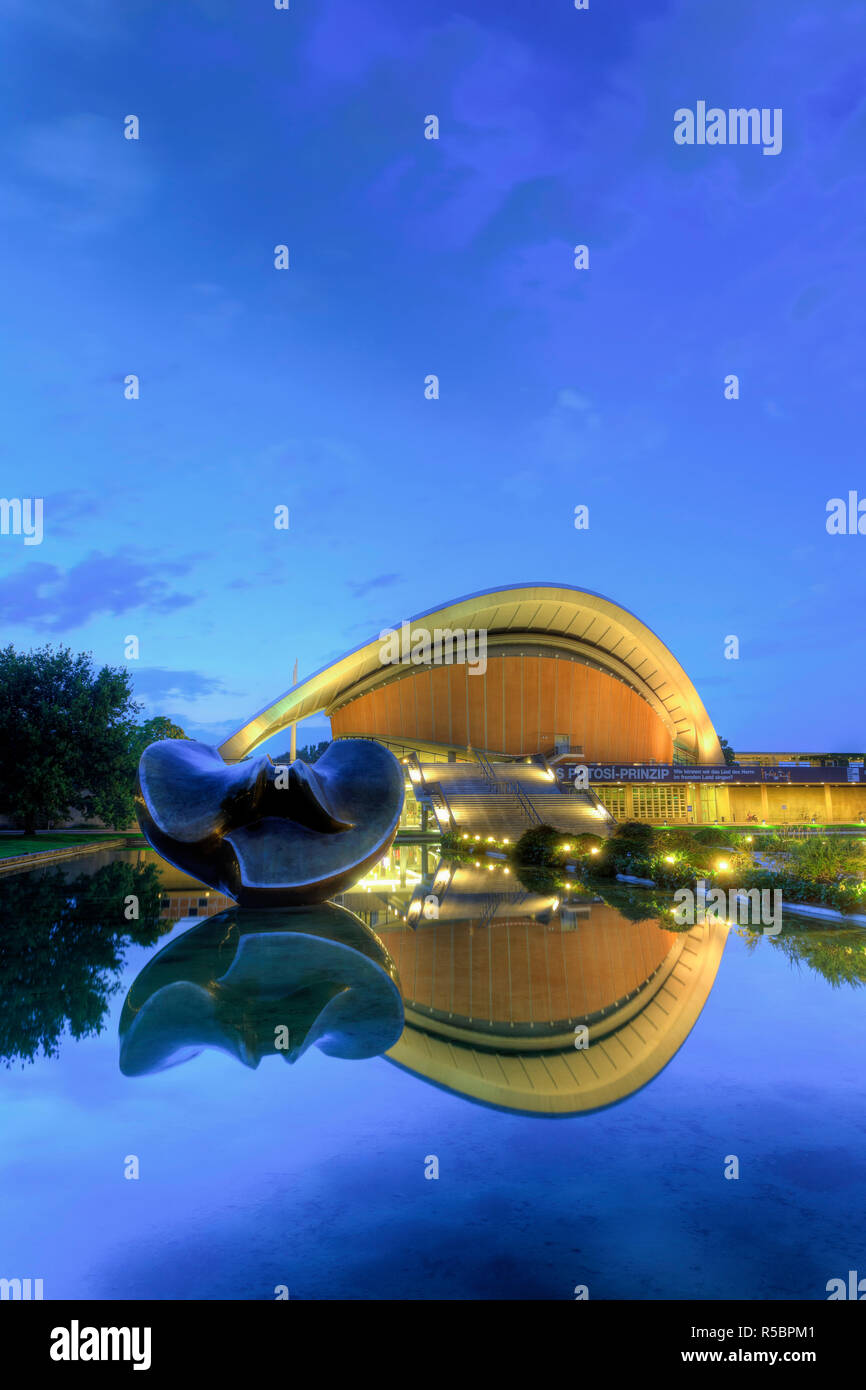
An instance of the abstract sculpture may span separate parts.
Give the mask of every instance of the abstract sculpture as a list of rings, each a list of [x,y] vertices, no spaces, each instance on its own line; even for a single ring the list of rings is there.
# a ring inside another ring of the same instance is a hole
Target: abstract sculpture
[[[395,965],[380,939],[355,915],[333,903],[304,909],[249,910],[231,908],[186,931],[157,954],[138,975],[127,996],[120,1021],[120,1069],[127,1076],[147,1074],[187,1061],[205,1048],[217,1048],[255,1069],[263,1056],[275,1054],[294,1064],[313,1043],[328,1055],[356,1059],[379,1055],[395,1044],[404,1029],[404,1013]]]
[[[319,902],[347,888],[386,853],[396,833],[404,797],[403,771],[392,753],[374,741],[349,739],[333,742],[312,768],[300,760],[277,766],[265,755],[228,766],[215,748],[191,740],[180,739],[155,742],[145,749],[139,764],[136,810],[141,830],[154,849],[172,864],[248,907],[269,907]]]

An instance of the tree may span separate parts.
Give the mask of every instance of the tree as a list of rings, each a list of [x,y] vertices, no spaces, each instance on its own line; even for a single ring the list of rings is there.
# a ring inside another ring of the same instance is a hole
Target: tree
[[[0,650],[0,807],[30,834],[41,825],[67,819],[74,807],[86,818],[97,816],[109,824],[126,826],[134,817],[133,789],[136,762],[133,745],[135,718],[141,707],[134,701],[129,671],[105,666],[96,672],[90,653],[74,654],[69,648],[48,646],[24,653],[10,645]]]
[[[132,752],[137,764],[146,748],[152,743],[167,739],[186,739],[187,735],[182,729],[165,716],[157,716],[145,721],[134,729],[132,740]]]
[[[731,766],[737,766],[735,752],[725,738],[719,738],[726,765]]]
[[[331,740],[323,740],[314,745],[306,745],[298,750],[296,756],[301,760],[308,764],[314,763],[331,745]],[[291,755],[288,751],[280,755],[272,757],[272,761],[276,764],[288,764],[291,760]]]

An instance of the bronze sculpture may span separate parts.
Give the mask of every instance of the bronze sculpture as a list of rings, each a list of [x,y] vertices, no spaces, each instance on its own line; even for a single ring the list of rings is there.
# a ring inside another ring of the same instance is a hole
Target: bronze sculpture
[[[386,853],[396,833],[403,804],[404,782],[399,762],[389,750],[372,740],[349,739],[334,741],[313,767],[299,760],[277,766],[266,756],[254,757],[233,765],[225,764],[217,749],[190,739],[169,739],[149,745],[139,763],[136,809],[141,830],[152,847],[169,862],[247,907],[289,906],[323,901],[353,884]]]

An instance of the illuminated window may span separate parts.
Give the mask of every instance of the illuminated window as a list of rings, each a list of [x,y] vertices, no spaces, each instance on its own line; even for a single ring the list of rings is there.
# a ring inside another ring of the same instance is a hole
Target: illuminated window
[[[634,819],[657,821],[668,821],[687,818],[687,788],[683,786],[668,785],[664,786],[635,786],[634,791]]]

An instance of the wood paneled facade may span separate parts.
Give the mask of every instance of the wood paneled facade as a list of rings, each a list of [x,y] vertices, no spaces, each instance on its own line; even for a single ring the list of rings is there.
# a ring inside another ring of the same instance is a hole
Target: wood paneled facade
[[[485,674],[472,674],[467,664],[415,668],[330,712],[333,737],[352,735],[414,739],[462,748],[471,747],[518,755],[548,751],[555,735],[567,735],[572,746],[582,748],[587,761],[672,761],[673,741],[663,722],[645,700],[620,679],[579,661],[554,655],[489,655]]]

